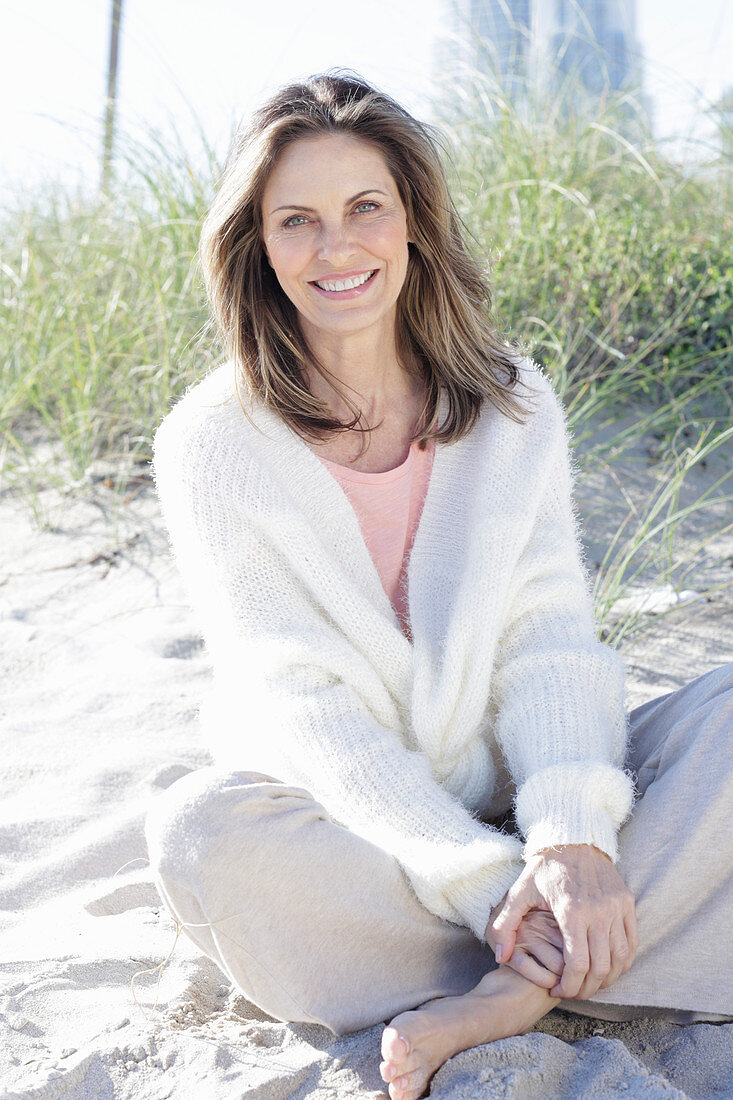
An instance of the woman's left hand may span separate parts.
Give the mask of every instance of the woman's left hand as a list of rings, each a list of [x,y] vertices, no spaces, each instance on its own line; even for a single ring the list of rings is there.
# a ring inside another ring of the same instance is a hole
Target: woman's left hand
[[[603,988],[608,988],[632,965],[638,946],[638,934],[633,894],[626,887],[608,856],[591,845],[582,844],[543,850],[529,859],[522,873],[492,914],[490,933],[497,952],[497,961],[509,965],[516,945],[516,934],[526,913],[535,908],[552,913],[562,934],[564,965],[561,979],[550,991],[553,997],[587,999]]]
[[[523,917],[517,931],[514,950],[510,961],[507,965],[538,986],[549,990],[555,987],[562,974],[564,964],[562,935],[552,914],[545,910],[532,910]],[[491,929],[491,922],[503,903],[503,900],[493,909],[484,937],[495,952],[496,946]]]

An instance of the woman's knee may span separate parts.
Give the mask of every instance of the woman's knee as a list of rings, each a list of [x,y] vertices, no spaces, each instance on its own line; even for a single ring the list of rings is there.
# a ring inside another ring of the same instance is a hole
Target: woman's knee
[[[238,830],[246,828],[247,819],[255,815],[263,800],[272,797],[272,787],[282,787],[273,777],[254,772],[226,771],[211,766],[190,772],[178,779],[162,793],[154,797],[146,815],[145,833],[151,865],[155,871],[178,874],[204,856],[227,829],[227,822],[236,811]]]
[[[733,719],[733,662],[697,678],[676,691],[637,708],[631,715],[631,739],[629,763],[637,773],[639,790],[643,794],[650,783],[684,760],[686,767],[701,771],[701,776],[713,767],[726,773],[731,766],[730,724]]]
[[[245,870],[245,864],[261,860],[266,849],[274,845],[281,849],[285,833],[292,835],[294,827],[317,818],[328,818],[326,812],[305,789],[285,784],[273,777],[259,772],[229,771],[212,766],[191,772],[174,782],[168,789],[153,800],[146,817],[145,832],[151,866],[157,875],[173,877],[182,883],[191,881],[203,861],[209,861],[215,853],[224,857],[224,848]]]

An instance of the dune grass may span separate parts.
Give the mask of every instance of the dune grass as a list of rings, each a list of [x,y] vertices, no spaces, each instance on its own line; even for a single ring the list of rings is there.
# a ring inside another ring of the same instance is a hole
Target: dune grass
[[[207,368],[218,352],[202,339],[208,315],[195,258],[200,218],[211,196],[216,165],[211,154],[207,170],[194,165],[182,145],[163,145],[160,135],[152,131],[147,140],[125,145],[123,152],[129,167],[125,181],[109,198],[53,187],[24,197],[23,205],[2,212],[0,340],[4,357],[0,390],[0,433],[5,451],[4,477],[26,486],[38,435],[56,443],[67,462],[64,476],[80,477],[95,457],[143,457],[149,454],[151,430],[187,382]]]
[[[594,600],[602,635],[619,646],[652,624],[647,589],[693,590],[709,598],[719,591],[720,557],[730,554],[733,435],[733,209],[730,202],[733,165],[720,151],[700,145],[696,164],[676,164],[651,135],[640,96],[629,89],[589,101],[571,74],[561,77],[548,97],[548,72],[540,88],[528,81],[510,98],[489,57],[483,70],[465,69],[436,102],[436,115],[448,137],[447,158],[453,191],[478,256],[485,259],[493,281],[495,312],[506,334],[519,340],[553,377],[565,403],[582,470],[649,467],[647,494],[618,494],[626,506],[595,577]],[[703,485],[695,478],[710,462],[718,472]]]
[[[490,269],[501,330],[521,341],[552,375],[565,402],[576,440],[591,442],[582,455],[586,468],[629,451],[653,430],[660,460],[668,465],[667,494],[649,500],[646,514],[629,513],[612,543],[595,591],[602,622],[611,621],[613,607],[641,571],[658,569],[660,546],[667,547],[666,578],[682,577],[685,568],[667,551],[688,511],[674,507],[675,493],[701,455],[730,446],[733,298],[730,209],[726,204],[730,167],[719,162],[694,169],[673,164],[640,125],[628,138],[629,103],[608,100],[590,117],[528,106],[516,110],[498,88],[477,75],[441,119],[452,146],[449,167],[454,193],[475,249]],[[121,178],[108,198],[52,185],[0,211],[0,348],[0,440],[3,488],[22,492],[31,502],[42,486],[72,480],[80,486],[95,459],[128,465],[149,459],[152,431],[178,395],[220,358],[220,346],[210,323],[196,253],[200,221],[213,195],[220,165],[201,128],[196,153],[174,133],[154,132],[123,145]],[[637,420],[595,444],[591,434],[629,413],[637,408]],[[625,628],[607,628],[616,641],[640,626],[629,616]]]

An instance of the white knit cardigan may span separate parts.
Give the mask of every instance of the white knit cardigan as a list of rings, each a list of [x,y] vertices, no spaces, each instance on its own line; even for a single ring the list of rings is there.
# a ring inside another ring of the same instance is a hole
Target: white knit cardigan
[[[522,860],[546,846],[590,842],[617,860],[616,832],[631,810],[634,786],[623,768],[627,734],[622,660],[597,638],[571,497],[572,470],[564,412],[547,379],[530,359],[520,362],[521,378],[536,394],[525,424],[517,424],[486,403],[474,428],[461,441],[436,446],[430,482],[407,571],[412,644],[403,633],[342,487],[298,434],[258,401],[242,406],[234,393],[234,369],[229,361],[191,388],[164,419],[155,434],[153,471],[171,545],[213,662],[213,687],[200,712],[215,762],[238,770],[257,771],[308,789],[336,820],[396,857],[421,902],[439,917],[467,926],[482,939],[489,913],[522,871]],[[517,823],[527,843],[484,823],[514,802]]]

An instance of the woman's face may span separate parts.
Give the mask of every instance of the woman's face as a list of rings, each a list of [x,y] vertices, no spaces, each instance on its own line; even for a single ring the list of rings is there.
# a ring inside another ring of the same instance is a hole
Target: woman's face
[[[344,337],[369,330],[393,338],[397,300],[405,279],[408,260],[407,216],[394,180],[379,148],[349,135],[326,135],[300,139],[284,149],[271,173],[263,194],[262,215],[264,245],[268,259],[284,292],[298,310],[303,335],[311,342],[327,337]]]

